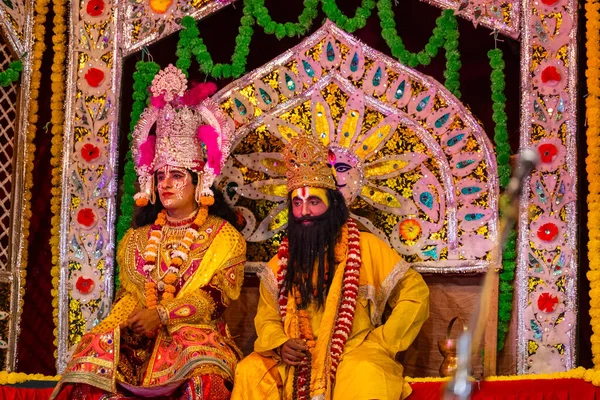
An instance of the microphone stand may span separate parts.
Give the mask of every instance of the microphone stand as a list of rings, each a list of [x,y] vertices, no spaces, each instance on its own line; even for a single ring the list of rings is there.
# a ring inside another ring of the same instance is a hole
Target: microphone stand
[[[501,214],[498,240],[493,253],[492,261],[486,272],[479,298],[478,304],[469,322],[468,329],[463,332],[459,338],[457,345],[457,368],[454,376],[446,385],[443,395],[443,400],[469,400],[472,394],[471,369],[471,360],[473,351],[478,349],[485,329],[489,309],[490,293],[493,287],[494,277],[496,273],[492,263],[499,260],[512,227],[518,219],[519,207],[519,197],[526,179],[539,161],[539,157],[536,151],[528,149],[522,151],[519,157],[519,163],[514,175],[511,179],[505,192],[500,198],[499,207]]]

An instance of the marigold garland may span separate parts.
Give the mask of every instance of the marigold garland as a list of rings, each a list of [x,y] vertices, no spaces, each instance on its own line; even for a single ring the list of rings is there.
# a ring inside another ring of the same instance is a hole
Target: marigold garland
[[[51,235],[50,242],[52,254],[52,266],[51,270],[52,282],[52,299],[54,330],[54,345],[58,347],[58,307],[59,263],[60,223],[62,188],[62,157],[64,113],[63,109],[65,93],[64,75],[67,50],[65,45],[67,41],[65,19],[67,10],[66,5],[66,0],[54,0],[53,6],[54,16],[53,39],[53,61],[51,77],[51,87],[52,91],[51,102],[51,119],[52,127],[51,152],[52,156],[50,162],[52,167],[51,212]],[[54,356],[57,357],[57,349]]]
[[[587,40],[586,45],[587,67],[586,73],[588,94],[586,98],[587,142],[588,153],[586,159],[586,168],[589,194],[587,198],[588,206],[588,218],[587,225],[589,234],[588,253],[590,269],[587,274],[590,284],[590,313],[592,330],[591,343],[594,367],[600,370],[600,183],[597,178],[600,171],[600,55],[600,2],[596,0],[588,0],[585,5],[586,13],[586,30]],[[595,384],[600,382],[599,376]]]
[[[17,384],[29,381],[60,381],[60,375],[54,376],[46,376],[42,374],[32,374],[20,373],[4,371],[0,371],[0,385],[13,384]]]
[[[600,386],[600,372],[593,369],[587,369],[583,367],[578,367],[567,371],[548,374],[534,374],[518,375],[496,376],[485,377],[482,381],[513,381],[536,380],[571,379],[580,379],[595,386]],[[60,381],[60,375],[52,376],[47,376],[40,374],[29,374],[4,371],[0,371],[0,385],[13,384],[17,384],[30,381]],[[422,383],[441,382],[450,381],[450,377],[441,378],[439,377],[432,377],[418,378],[406,376],[405,381],[409,383]]]
[[[488,56],[492,70],[491,75],[491,83],[493,107],[493,113],[492,118],[495,124],[494,129],[494,140],[496,147],[499,183],[500,189],[506,189],[511,175],[510,157],[511,149],[508,141],[507,116],[505,111],[506,99],[504,92],[506,84],[504,70],[505,65],[502,51],[496,48],[489,51]],[[512,313],[514,272],[516,267],[516,232],[513,228],[510,233],[502,255],[503,270],[499,275],[498,318],[498,326],[497,349],[502,350],[504,345],[509,326]]]
[[[20,248],[21,254],[20,281],[19,294],[20,298],[17,315],[21,317],[25,287],[25,283],[27,274],[28,256],[29,247],[27,246],[29,234],[30,221],[32,217],[31,206],[31,188],[33,185],[33,178],[32,173],[34,166],[33,161],[35,154],[35,148],[34,141],[37,129],[39,105],[38,103],[41,74],[42,56],[46,48],[44,40],[45,34],[45,25],[48,8],[49,0],[38,0],[35,4],[35,12],[33,30],[33,47],[30,62],[31,73],[29,93],[29,100],[28,119],[25,143],[25,150],[24,181],[22,197],[23,205],[21,235],[24,245]]]
[[[202,205],[199,209],[193,221],[187,229],[183,238],[177,248],[173,248],[170,252],[170,264],[167,272],[162,281],[164,285],[161,304],[169,300],[173,299],[176,289],[175,285],[179,278],[179,269],[187,259],[192,245],[197,239],[199,235],[199,229],[205,223],[208,216],[208,206]],[[167,221],[167,214],[166,210],[162,210],[158,215],[156,220],[151,228],[150,235],[145,249],[144,256],[145,264],[143,269],[148,275],[147,281],[145,285],[146,305],[148,309],[155,309],[158,305],[158,286],[150,276],[152,271],[156,268],[156,264],[158,257],[159,247],[163,238],[162,230]]]
[[[149,93],[148,89],[156,73],[161,69],[157,63],[144,61],[140,61],[136,63],[136,71],[133,75],[134,83],[133,85],[134,89],[133,97],[134,101],[132,106],[130,128],[128,135],[128,151],[125,158],[123,193],[121,198],[120,207],[120,214],[117,223],[117,244],[122,239],[131,225],[134,207],[135,183],[137,179],[136,175],[131,151],[132,137],[132,133],[142,114],[149,101]],[[116,265],[114,274],[116,291],[120,287],[119,275],[119,266]]]
[[[0,87],[6,87],[10,85],[18,80],[23,67],[21,60],[16,60],[9,63],[9,67],[4,71],[0,72]]]

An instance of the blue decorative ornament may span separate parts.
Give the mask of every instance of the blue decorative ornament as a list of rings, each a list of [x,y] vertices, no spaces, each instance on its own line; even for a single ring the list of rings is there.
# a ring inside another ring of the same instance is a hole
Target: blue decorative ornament
[[[420,194],[419,199],[421,203],[427,207],[427,208],[432,209],[433,205],[433,200],[434,202],[433,196],[431,193],[427,192],[424,192]]]

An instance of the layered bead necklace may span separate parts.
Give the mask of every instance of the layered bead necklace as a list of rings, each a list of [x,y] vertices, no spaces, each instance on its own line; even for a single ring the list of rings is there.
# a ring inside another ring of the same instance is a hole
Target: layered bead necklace
[[[175,223],[171,223],[167,221],[167,211],[163,210],[159,213],[154,223],[151,227],[149,237],[145,249],[144,256],[145,264],[143,269],[147,276],[147,280],[145,284],[146,305],[148,309],[153,309],[157,307],[159,300],[159,288],[162,293],[160,302],[164,303],[174,298],[176,291],[176,285],[179,279],[180,269],[183,264],[187,261],[189,252],[192,245],[199,237],[199,229],[205,223],[208,216],[208,205],[212,204],[213,199],[202,197],[201,205],[191,223],[189,219]],[[173,245],[169,252],[170,260],[168,268],[165,275],[156,282],[152,279],[151,274],[155,269],[158,258],[159,247],[163,242],[163,232],[165,225],[178,226],[184,226],[190,224],[185,230],[184,238],[176,245]]]

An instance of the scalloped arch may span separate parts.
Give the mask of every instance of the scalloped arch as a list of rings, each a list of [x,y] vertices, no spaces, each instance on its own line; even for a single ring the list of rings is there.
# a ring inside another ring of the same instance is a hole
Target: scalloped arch
[[[495,154],[486,133],[462,103],[434,79],[407,67],[367,46],[328,21],[318,31],[270,62],[232,83],[212,97],[235,123],[232,167],[243,171],[245,184],[237,187],[237,192],[248,201],[261,202],[254,210],[258,225],[247,239],[269,244],[273,253],[285,223],[280,204],[286,200],[284,188],[276,186],[272,178],[285,178],[266,166],[262,152],[270,152],[269,165],[284,165],[279,152],[288,139],[301,131],[311,132],[333,151],[338,185],[347,200],[353,214],[366,228],[387,242],[421,271],[436,272],[478,271],[487,268],[492,246],[497,234],[497,205],[498,187]],[[250,252],[251,262],[267,262],[264,243],[260,252]],[[484,214],[480,212],[482,204],[490,211]]]

